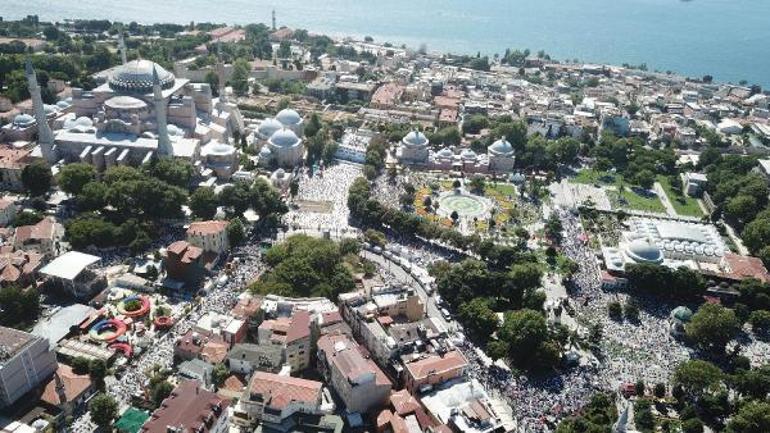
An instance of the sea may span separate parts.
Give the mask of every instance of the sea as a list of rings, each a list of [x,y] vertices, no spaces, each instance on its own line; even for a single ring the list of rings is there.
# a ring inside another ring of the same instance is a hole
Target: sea
[[[5,19],[17,19],[33,13],[48,21],[76,18],[105,19],[141,23],[172,22],[186,24],[192,22],[216,22],[232,24],[269,23],[274,9],[278,26],[307,29],[311,32],[337,36],[372,37],[377,41],[413,47],[425,46],[429,51],[487,55],[504,54],[505,48],[543,50],[553,58],[595,63],[646,65],[651,70],[674,72],[692,77],[713,76],[716,81],[737,83],[741,81],[770,87],[770,0],[280,0],[0,0],[0,15]]]

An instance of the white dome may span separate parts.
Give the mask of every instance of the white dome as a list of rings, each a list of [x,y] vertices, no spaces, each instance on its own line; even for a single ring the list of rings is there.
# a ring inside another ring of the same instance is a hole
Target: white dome
[[[422,132],[415,130],[413,130],[406,135],[402,140],[403,144],[409,147],[420,147],[428,145],[428,140],[426,136]]]
[[[506,155],[513,154],[514,150],[511,144],[507,141],[505,137],[501,138],[488,147],[488,151],[493,154],[498,155]]]
[[[302,122],[301,116],[294,110],[286,108],[288,109],[281,110],[276,116],[276,119],[282,124],[286,126],[291,126],[296,125]]]
[[[445,147],[446,148],[441,149],[437,154],[437,156],[444,158],[451,158],[455,155],[454,154],[450,149]]]
[[[135,97],[122,95],[123,96],[115,96],[106,100],[104,103],[105,106],[116,110],[137,110],[142,109],[147,107],[147,103],[144,101]]]
[[[257,134],[264,138],[268,138],[272,136],[275,132],[283,128],[283,124],[277,120],[273,118],[268,118],[261,122],[257,129]]]
[[[68,102],[63,100],[62,101],[58,101],[56,104],[57,107],[61,109],[65,109],[71,106],[72,105]]]
[[[293,147],[301,141],[293,131],[289,129],[284,128],[277,131],[270,137],[269,141],[273,146],[280,147],[284,148]]]
[[[270,146],[264,146],[262,147],[259,153],[259,156],[262,158],[268,158],[272,156],[272,152],[269,147]]]
[[[628,256],[638,262],[655,263],[659,263],[663,262],[663,255],[658,246],[648,239],[638,239],[631,242],[628,246],[626,252]]]
[[[49,114],[57,113],[59,110],[59,108],[55,105],[44,104],[44,111],[46,115],[51,115]]]

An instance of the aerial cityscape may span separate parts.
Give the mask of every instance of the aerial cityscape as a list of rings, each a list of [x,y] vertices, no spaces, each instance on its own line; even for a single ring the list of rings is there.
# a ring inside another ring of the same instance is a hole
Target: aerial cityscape
[[[0,433],[770,433],[770,102],[761,71],[735,81],[733,72],[684,74],[631,63],[607,64],[553,56],[543,49],[503,46],[498,53],[435,51],[423,43],[412,46],[369,36],[345,36],[284,25],[278,4],[265,23],[225,23],[188,21],[156,23],[86,16],[57,20],[25,13],[19,4],[9,18],[0,18]]]

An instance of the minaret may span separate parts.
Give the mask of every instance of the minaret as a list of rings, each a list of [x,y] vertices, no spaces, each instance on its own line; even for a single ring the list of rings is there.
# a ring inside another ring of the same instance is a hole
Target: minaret
[[[122,30],[119,31],[118,42],[118,49],[120,53],[122,65],[127,63],[127,49],[125,43],[123,32]]]
[[[217,68],[218,86],[219,102],[220,104],[226,102],[225,89],[225,67],[222,55],[221,42],[217,40]]]
[[[28,89],[31,97],[38,130],[38,142],[42,156],[48,163],[52,163],[54,158],[53,150],[54,142],[54,136],[47,119],[41,95],[41,91],[38,83],[37,78],[30,59],[26,58],[25,73],[28,83]]]
[[[277,30],[276,20],[276,16],[275,9],[273,9],[272,12],[272,30],[275,31]]]
[[[157,153],[159,157],[173,157],[173,148],[170,141],[167,128],[166,101],[162,94],[160,82],[156,68],[153,66],[153,98],[156,115],[157,128],[158,144]]]

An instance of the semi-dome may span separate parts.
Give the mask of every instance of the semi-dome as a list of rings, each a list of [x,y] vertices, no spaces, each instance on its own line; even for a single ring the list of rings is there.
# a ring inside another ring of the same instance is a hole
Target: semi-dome
[[[637,239],[631,242],[628,246],[626,252],[629,257],[638,262],[649,263],[661,263],[663,260],[663,255],[658,246],[649,239],[645,238],[643,239]]]
[[[161,66],[151,61],[139,59],[131,61],[118,67],[111,75],[108,80],[109,86],[114,91],[146,94],[152,92],[153,88],[154,77],[153,70],[157,71],[158,78],[162,89],[166,89],[171,88],[174,84],[175,78],[173,74],[169,72]]]
[[[427,146],[428,140],[426,136],[422,132],[415,130],[413,130],[406,135],[402,140],[403,144],[409,147],[416,147]]]
[[[232,154],[236,152],[236,149],[232,146],[228,144],[216,141],[212,141],[203,147],[202,152],[206,156],[227,156]]]
[[[29,127],[35,123],[35,118],[29,114],[24,113],[16,115],[13,121],[13,125],[19,127]]]
[[[104,103],[107,107],[118,110],[137,110],[142,109],[147,107],[147,103],[141,99],[130,96],[124,95],[115,96],[106,100]]]
[[[282,110],[276,115],[276,119],[283,125],[287,126],[291,126],[296,125],[302,122],[302,118],[295,110],[286,108]]]
[[[271,144],[277,147],[287,148],[292,147],[298,144],[300,140],[295,133],[291,130],[286,128],[282,128],[274,133],[270,138],[269,141]]]
[[[261,122],[257,129],[257,133],[262,137],[267,138],[271,137],[275,132],[283,128],[283,124],[277,120],[273,118],[268,118]]]
[[[488,151],[493,154],[498,155],[506,155],[513,154],[514,150],[511,144],[507,141],[505,137],[503,137],[496,141],[491,145],[489,146]]]

